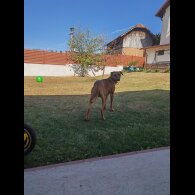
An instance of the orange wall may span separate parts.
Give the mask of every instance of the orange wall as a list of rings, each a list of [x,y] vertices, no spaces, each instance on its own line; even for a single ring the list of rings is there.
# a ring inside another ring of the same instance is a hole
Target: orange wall
[[[67,52],[67,53],[52,52],[41,50],[36,50],[24,49],[24,63],[41,64],[63,65],[68,64],[75,64],[75,62],[71,60],[70,55],[71,54]],[[103,65],[109,66],[113,66],[120,65],[128,66],[129,62],[132,61],[139,61],[137,66],[143,66],[144,62],[144,57],[135,56],[127,55],[115,54],[117,55],[105,55],[105,62]]]
[[[123,48],[122,50],[122,54],[125,55],[138,56],[143,57],[143,53],[144,51],[138,48]]]

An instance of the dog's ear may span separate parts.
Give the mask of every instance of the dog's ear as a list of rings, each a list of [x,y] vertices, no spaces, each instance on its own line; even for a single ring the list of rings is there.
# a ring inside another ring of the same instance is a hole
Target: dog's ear
[[[121,75],[122,74],[124,76],[122,71],[119,71]]]

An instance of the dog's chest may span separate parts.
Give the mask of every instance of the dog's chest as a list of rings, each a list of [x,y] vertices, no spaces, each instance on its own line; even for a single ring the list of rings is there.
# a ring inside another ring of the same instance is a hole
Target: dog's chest
[[[110,94],[110,93],[114,93],[115,89],[115,85],[107,85],[105,89],[105,93]]]

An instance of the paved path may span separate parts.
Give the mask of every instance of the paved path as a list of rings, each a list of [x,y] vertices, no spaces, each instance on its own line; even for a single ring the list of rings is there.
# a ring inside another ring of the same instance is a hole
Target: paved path
[[[37,168],[33,169],[24,169],[24,195],[170,195],[170,148],[162,148],[162,149],[150,150],[138,153],[128,153],[120,155],[115,155],[102,158],[90,159],[86,161],[77,161],[75,162]]]

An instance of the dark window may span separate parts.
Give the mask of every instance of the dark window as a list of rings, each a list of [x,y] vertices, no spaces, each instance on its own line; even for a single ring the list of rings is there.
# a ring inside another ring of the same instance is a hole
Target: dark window
[[[157,55],[164,55],[164,50],[159,50],[158,52],[157,50]]]

